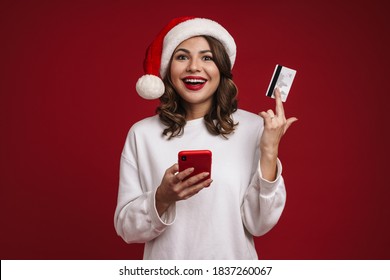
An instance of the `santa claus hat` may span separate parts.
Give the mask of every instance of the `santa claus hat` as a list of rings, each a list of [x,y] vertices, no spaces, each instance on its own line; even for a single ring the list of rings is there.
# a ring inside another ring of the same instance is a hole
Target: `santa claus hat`
[[[206,35],[213,37],[222,43],[226,50],[231,62],[231,67],[233,67],[236,56],[236,46],[233,38],[224,27],[212,20],[204,18],[188,17],[180,17],[172,20],[160,32],[148,48],[144,62],[144,67],[145,75],[139,78],[136,85],[136,90],[140,96],[146,99],[156,99],[163,95],[165,90],[164,84],[162,80],[166,74],[169,62],[174,51],[179,44],[185,40],[195,36]]]

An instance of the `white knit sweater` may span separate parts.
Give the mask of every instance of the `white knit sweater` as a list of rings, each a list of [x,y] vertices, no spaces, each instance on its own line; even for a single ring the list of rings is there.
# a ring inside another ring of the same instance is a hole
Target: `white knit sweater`
[[[234,121],[239,123],[234,132],[226,139],[220,136],[211,135],[207,130],[203,119],[188,121],[184,128],[184,135],[168,140],[162,133],[164,126],[157,116],[147,118],[135,124],[129,131],[121,157],[118,199],[114,222],[117,233],[128,243],[145,243],[144,259],[258,259],[252,236],[261,236],[269,231],[278,221],[285,205],[286,195],[284,183],[281,175],[282,169],[279,159],[277,178],[273,183],[262,179],[259,164],[259,142],[263,128],[263,121],[261,117],[243,110],[239,110],[233,114]],[[165,171],[177,161],[177,155],[180,150],[191,150],[194,149],[210,149],[213,155],[212,172],[213,184],[187,200],[177,202],[166,211],[160,219],[155,207],[155,190],[160,184]]]

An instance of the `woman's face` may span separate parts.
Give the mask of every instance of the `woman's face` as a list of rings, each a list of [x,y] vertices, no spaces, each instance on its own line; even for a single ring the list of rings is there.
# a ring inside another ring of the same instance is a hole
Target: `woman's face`
[[[185,102],[188,108],[186,109],[195,109],[198,111],[204,111],[204,116],[211,107],[214,93],[218,87],[220,80],[220,72],[213,60],[213,55],[206,39],[202,37],[193,37],[182,42],[174,51],[170,71],[171,79],[175,89]]]

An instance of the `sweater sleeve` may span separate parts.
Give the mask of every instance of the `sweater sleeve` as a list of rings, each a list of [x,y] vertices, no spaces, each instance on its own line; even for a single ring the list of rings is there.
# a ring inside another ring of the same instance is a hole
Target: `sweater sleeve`
[[[155,186],[143,186],[140,177],[141,177],[136,162],[136,145],[128,140],[120,161],[120,172],[118,196],[117,205],[114,217],[114,224],[117,234],[122,237],[125,242],[130,243],[141,243],[149,241],[155,238],[164,232],[166,228],[174,222],[176,213],[174,204],[160,217],[155,206],[155,194],[156,190]],[[129,159],[130,156],[134,160]]]
[[[282,171],[282,166],[278,158],[277,163],[277,176],[273,183],[262,178],[260,163],[245,194],[241,208],[241,211],[244,224],[246,228],[252,235],[257,236],[263,235],[273,228],[278,221],[284,208],[286,200],[286,192],[284,182],[281,175]]]

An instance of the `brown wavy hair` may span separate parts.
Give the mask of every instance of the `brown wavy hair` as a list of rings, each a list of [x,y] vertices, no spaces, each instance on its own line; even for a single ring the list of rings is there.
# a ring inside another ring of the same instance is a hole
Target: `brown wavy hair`
[[[237,95],[238,91],[236,86],[233,81],[233,77],[231,71],[231,63],[228,55],[223,45],[215,38],[208,36],[201,36],[207,40],[213,55],[213,59],[220,73],[220,82],[218,87],[213,96],[213,100],[212,105],[209,111],[204,117],[205,124],[209,132],[214,135],[220,135],[225,138],[234,131],[235,126],[239,124],[234,122],[231,116],[237,109]],[[182,99],[175,89],[171,80],[169,69],[166,76],[163,80],[165,85],[165,92],[160,98],[160,104],[156,111],[162,122],[167,128],[163,130],[163,135],[168,136],[169,134],[169,139],[183,134],[186,121],[186,112]],[[167,68],[170,69],[172,58]]]

